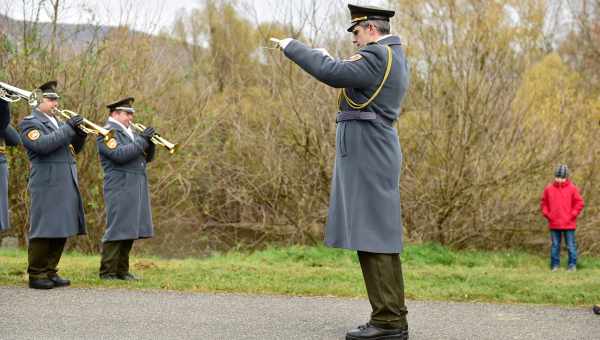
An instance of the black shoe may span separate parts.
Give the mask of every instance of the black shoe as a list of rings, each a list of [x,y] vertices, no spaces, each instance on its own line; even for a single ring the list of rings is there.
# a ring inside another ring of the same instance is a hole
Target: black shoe
[[[50,278],[48,279],[53,283],[54,287],[62,287],[69,286],[70,284],[70,280],[61,278],[60,276],[56,275],[48,277]]]
[[[131,281],[137,281],[138,279],[133,274],[129,273],[124,273],[126,274],[117,274],[117,278],[122,280]]]
[[[54,284],[51,280],[47,279],[29,279],[29,287],[35,289],[50,289],[54,288]]]
[[[600,315],[600,305],[594,305],[592,309],[592,310],[595,314]]]
[[[100,279],[105,280],[117,280],[119,279],[116,274],[101,274],[99,275]]]
[[[350,331],[346,334],[346,340],[372,339],[381,340],[408,340],[408,329],[385,329],[377,327],[367,323],[367,324],[358,326],[358,328]]]

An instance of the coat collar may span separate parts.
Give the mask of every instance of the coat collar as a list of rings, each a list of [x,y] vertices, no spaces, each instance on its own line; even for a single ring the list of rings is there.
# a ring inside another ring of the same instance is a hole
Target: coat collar
[[[52,130],[56,130],[56,127],[50,120],[46,114],[40,111],[36,108],[34,108],[33,111],[33,115],[39,119],[44,125],[48,127]],[[62,125],[61,124],[59,120],[55,117],[57,121],[58,126]]]
[[[401,40],[398,36],[392,35],[378,41],[379,44],[388,45],[402,45]]]
[[[34,108],[33,111],[33,115],[37,117],[43,123],[50,123],[50,121],[46,115],[47,114],[45,114],[37,109],[38,108]]]
[[[113,128],[123,132],[125,133],[124,128],[122,125],[115,122],[109,119],[107,119],[107,125],[108,125]]]
[[[565,180],[567,181],[561,183],[556,181],[553,182],[553,184],[556,188],[557,187],[561,188],[569,186],[571,183],[569,179]]]
[[[121,125],[109,120],[107,120],[107,124],[110,128],[115,130],[123,134],[127,134],[126,133]]]
[[[128,134],[125,130],[123,126],[114,122],[110,120],[107,120],[107,126],[109,126],[109,128],[113,129],[127,138],[127,140],[131,140],[130,136]]]

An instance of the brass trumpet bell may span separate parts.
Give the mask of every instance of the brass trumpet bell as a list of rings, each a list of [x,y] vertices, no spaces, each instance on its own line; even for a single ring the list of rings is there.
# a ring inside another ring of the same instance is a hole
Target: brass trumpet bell
[[[177,143],[173,143],[160,136],[157,132],[151,139],[151,141],[153,144],[161,146],[167,149],[171,155],[175,153],[178,149],[179,148]],[[139,132],[143,132],[146,128],[147,127],[139,123],[131,123],[131,126]]]
[[[11,85],[1,82],[0,83],[0,99],[11,103],[16,102],[23,99],[27,101],[29,105],[33,107],[37,105],[37,97],[35,92],[26,91]]]

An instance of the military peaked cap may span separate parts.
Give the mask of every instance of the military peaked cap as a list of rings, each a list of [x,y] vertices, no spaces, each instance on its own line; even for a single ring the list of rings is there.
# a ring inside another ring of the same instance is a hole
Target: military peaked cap
[[[122,99],[111,104],[108,104],[107,107],[110,111],[110,112],[117,111],[122,111],[130,113],[134,113],[135,111],[132,105],[135,100],[134,97],[128,97],[123,99]]]
[[[389,21],[389,19],[395,15],[395,11],[391,10],[387,10],[379,7],[373,6],[360,6],[349,4],[348,7],[350,11],[351,19],[351,26],[347,30],[348,32],[352,32],[355,26],[363,21],[370,20],[378,20]]]
[[[61,97],[56,93],[57,81],[53,80],[47,82],[40,86],[39,87],[39,88],[42,92],[42,97],[53,99],[57,99]]]

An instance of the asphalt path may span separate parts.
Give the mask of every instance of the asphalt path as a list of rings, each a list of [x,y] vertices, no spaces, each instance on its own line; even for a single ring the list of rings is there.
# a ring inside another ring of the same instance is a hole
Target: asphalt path
[[[164,291],[140,291],[116,289],[94,289],[62,288],[45,291],[34,290],[22,287],[0,287],[0,339],[344,339],[345,331],[366,321],[371,308],[367,300],[321,297],[254,296],[246,295],[185,293]],[[410,339],[525,339],[530,340],[565,339],[600,339],[600,316],[593,315],[590,308],[560,308],[556,307],[415,301],[408,301],[409,315]]]

